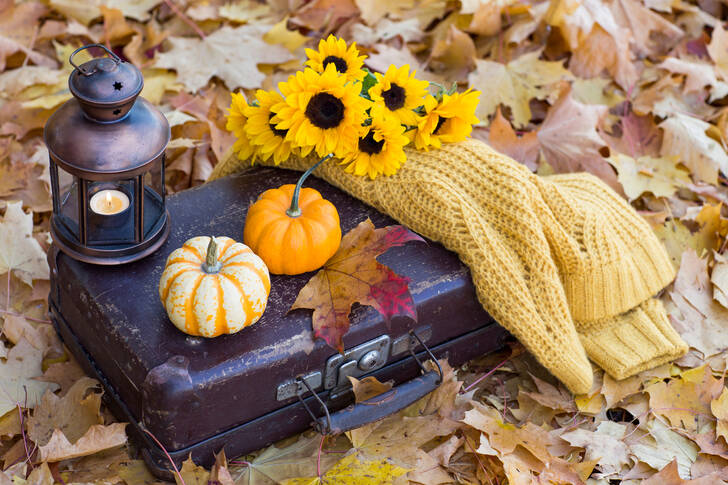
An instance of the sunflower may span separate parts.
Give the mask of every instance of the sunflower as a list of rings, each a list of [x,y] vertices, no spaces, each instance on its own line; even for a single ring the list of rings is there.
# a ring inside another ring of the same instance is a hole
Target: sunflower
[[[320,39],[318,50],[307,48],[306,53],[308,58],[306,65],[319,73],[323,73],[328,65],[334,65],[337,72],[344,75],[348,81],[362,80],[366,73],[362,68],[365,56],[359,56],[355,41],[349,48],[343,39],[337,38],[332,34],[326,40]]]
[[[391,64],[385,74],[376,73],[377,83],[369,89],[369,95],[375,104],[373,108],[377,111],[381,110],[386,114],[391,114],[398,118],[403,125],[416,125],[419,117],[413,110],[422,105],[423,99],[426,95],[429,83],[415,78],[415,72],[409,73],[409,65],[404,65],[399,68]]]
[[[424,105],[425,114],[419,121],[414,139],[416,148],[428,150],[430,146],[440,148],[442,142],[455,142],[464,140],[472,132],[472,125],[480,122],[474,114],[479,101],[480,91],[467,90],[463,93],[445,94],[440,102],[434,97],[429,95],[425,98]]]
[[[234,152],[236,152],[239,159],[246,160],[252,157],[251,163],[255,163],[254,148],[251,144],[245,129],[247,119],[243,112],[248,105],[243,93],[231,93],[232,100],[226,125],[227,130],[231,131],[237,139],[232,148]]]
[[[285,82],[279,83],[279,88],[285,99],[271,107],[281,121],[276,124],[277,130],[288,130],[286,137],[294,147],[301,147],[301,156],[306,156],[314,147],[319,157],[331,153],[341,159],[356,148],[357,136],[366,117],[366,111],[371,103],[359,95],[360,89],[358,85],[347,83],[343,76],[339,76],[334,66],[329,64],[321,75],[309,67],[293,75]]]
[[[396,118],[390,117],[372,118],[371,125],[361,129],[357,149],[342,159],[341,164],[346,166],[345,171],[359,176],[366,175],[373,179],[380,174],[387,175],[393,175],[406,160],[406,155],[403,149],[410,141],[403,133],[405,129]]]
[[[272,91],[257,90],[256,95],[258,106],[252,105],[245,106],[242,113],[248,118],[245,127],[245,131],[251,144],[255,147],[257,155],[263,160],[269,159],[272,154],[275,165],[279,164],[290,156],[292,149],[291,142],[285,138],[289,131],[276,128],[276,124],[281,121],[272,110],[272,106],[283,101],[283,97],[279,93]]]

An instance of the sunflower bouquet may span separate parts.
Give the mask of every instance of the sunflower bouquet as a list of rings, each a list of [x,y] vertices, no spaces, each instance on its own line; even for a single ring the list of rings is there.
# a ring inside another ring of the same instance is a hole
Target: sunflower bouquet
[[[319,43],[318,50],[306,49],[306,67],[278,85],[280,92],[259,90],[249,104],[242,93],[233,93],[227,127],[237,138],[233,148],[240,160],[264,161],[278,165],[292,156],[305,157],[314,151],[320,158],[330,154],[339,159],[346,172],[373,179],[380,175],[394,175],[406,160],[405,146],[412,144],[419,150],[439,149],[442,143],[462,141],[469,136],[477,119],[474,114],[480,93],[473,90],[457,93],[454,86],[449,89],[437,84],[417,79],[407,64],[401,67],[390,66],[384,74],[370,72],[363,67],[366,56],[360,55],[355,43],[347,45],[345,41],[332,35]]]

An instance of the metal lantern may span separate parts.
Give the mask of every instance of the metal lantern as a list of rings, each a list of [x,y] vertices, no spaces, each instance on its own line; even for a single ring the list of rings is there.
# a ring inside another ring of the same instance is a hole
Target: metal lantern
[[[164,170],[165,150],[170,138],[170,127],[164,115],[143,98],[138,97],[144,84],[141,72],[131,64],[123,61],[103,45],[94,44],[79,48],[69,57],[74,69],[69,78],[69,88],[74,97],[62,105],[50,118],[45,126],[44,137],[49,150],[53,209],[51,232],[54,243],[65,253],[74,258],[89,263],[111,265],[135,261],[155,251],[169,235],[168,215],[165,205]],[[96,58],[78,66],[73,61],[74,54],[91,47],[99,47],[108,53],[110,57]]]

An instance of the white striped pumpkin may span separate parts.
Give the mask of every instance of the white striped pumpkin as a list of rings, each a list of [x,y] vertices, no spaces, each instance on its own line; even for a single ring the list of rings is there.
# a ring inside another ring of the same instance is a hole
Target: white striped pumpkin
[[[160,298],[173,324],[182,331],[190,335],[208,337],[234,333],[257,322],[265,310],[270,289],[270,276],[265,263],[245,245],[227,237],[212,238],[203,235],[187,240],[183,246],[172,252],[168,258],[159,285]]]

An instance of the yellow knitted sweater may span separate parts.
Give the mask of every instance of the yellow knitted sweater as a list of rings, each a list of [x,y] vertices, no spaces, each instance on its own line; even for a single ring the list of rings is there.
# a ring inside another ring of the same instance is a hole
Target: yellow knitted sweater
[[[586,173],[539,177],[525,167],[474,139],[427,152],[408,150],[406,163],[395,175],[373,179],[345,173],[341,166],[329,161],[319,166],[315,174],[423,235],[457,253],[470,268],[480,302],[491,315],[525,345],[545,367],[574,393],[588,393],[594,376],[586,355],[613,377],[621,379],[683,355],[688,348],[671,326],[660,302],[651,297],[674,279],[674,269],[663,247],[646,222],[628,204],[600,180]],[[250,164],[232,157],[216,166],[212,178],[225,176]],[[305,171],[315,160],[291,157],[280,166]]]

